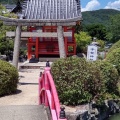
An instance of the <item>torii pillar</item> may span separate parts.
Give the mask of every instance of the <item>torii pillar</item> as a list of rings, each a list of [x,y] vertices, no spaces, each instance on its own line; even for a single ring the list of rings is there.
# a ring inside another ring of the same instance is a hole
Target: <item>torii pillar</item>
[[[18,25],[16,29],[15,36],[14,46],[13,59],[13,64],[17,69],[18,67],[18,61],[19,57],[20,45],[21,31],[21,25]]]
[[[63,30],[62,26],[57,26],[57,28],[58,40],[59,52],[60,58],[66,58],[66,54],[64,40]]]

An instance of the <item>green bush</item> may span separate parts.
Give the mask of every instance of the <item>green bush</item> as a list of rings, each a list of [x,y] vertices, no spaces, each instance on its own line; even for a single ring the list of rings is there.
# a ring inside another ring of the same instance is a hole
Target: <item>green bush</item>
[[[51,71],[55,82],[60,100],[63,104],[70,105],[77,105],[89,102],[92,100],[93,100],[97,101],[101,99],[103,100],[101,97],[105,91],[105,83],[99,68],[100,67],[96,66],[91,62],[90,63],[85,60],[86,59],[81,58],[77,58],[69,57],[71,58],[61,59],[53,63],[52,68],[51,66]]]
[[[77,49],[77,53],[82,53],[80,52],[86,53],[87,47],[91,42],[91,38],[92,40],[91,36],[89,36],[87,32],[81,32],[83,31],[79,32],[79,34],[75,34],[76,42],[77,46],[76,51]]]
[[[89,102],[92,100],[96,101],[99,104],[103,103],[105,99],[110,98],[115,98],[119,96],[119,92],[118,87],[119,77],[118,72],[114,66],[106,61],[88,62],[85,59],[81,58],[76,58],[71,57],[64,59],[60,59],[53,63],[51,68],[51,72],[53,76],[53,78],[55,82],[59,97],[62,104],[71,105],[77,105]]]
[[[109,99],[112,98],[113,100],[114,97],[118,97],[119,95],[120,90],[119,92],[119,86],[118,85],[119,81],[120,81],[118,72],[116,68],[110,63],[106,61],[98,61],[94,63],[96,67],[97,65],[100,69],[100,71],[102,75],[104,81],[105,87],[105,94],[103,94],[105,99]]]
[[[120,76],[120,48],[118,48],[111,51],[111,52],[107,54],[106,59],[106,60],[112,64],[117,68],[119,74]]]
[[[90,100],[92,97],[85,88],[84,83],[89,75],[87,73],[87,62],[82,58],[76,58],[71,57],[64,59],[60,59],[53,63],[51,69],[52,74],[55,82],[58,93],[60,100],[63,104],[70,105],[74,105],[79,104],[90,101]]]
[[[12,93],[16,92],[18,80],[18,72],[16,68],[7,62],[5,61],[0,60],[0,96],[8,94],[12,94]]]
[[[114,49],[119,48],[120,48],[120,40],[118,41],[114,44],[112,46],[108,51],[108,53],[112,52]]]
[[[87,83],[84,85],[88,86],[86,87],[88,92],[92,95],[92,99],[90,100],[94,100],[96,103],[101,104],[104,100],[103,94],[106,92],[105,82],[103,78],[103,76],[100,70],[100,67],[98,66],[93,62],[88,62],[88,66],[87,66],[89,71],[88,72],[87,74],[89,74],[89,76],[87,80]]]

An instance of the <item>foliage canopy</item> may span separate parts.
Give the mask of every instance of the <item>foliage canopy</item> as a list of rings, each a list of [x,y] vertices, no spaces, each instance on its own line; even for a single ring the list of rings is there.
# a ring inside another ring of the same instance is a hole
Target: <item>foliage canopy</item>
[[[0,60],[0,96],[8,94],[12,94],[12,93],[16,92],[18,80],[18,72],[16,68],[9,63],[4,61]]]
[[[119,74],[120,76],[120,48],[117,48],[113,50],[107,54],[106,59],[106,60],[112,64],[117,68]]]
[[[75,34],[76,41],[77,45],[77,53],[81,52],[85,52],[87,48],[87,47],[91,42],[92,39],[91,36],[89,36],[87,32],[79,32],[79,34]]]
[[[110,98],[114,98],[118,96],[119,96],[119,92],[118,87],[117,85],[119,80],[119,76],[117,71],[115,67],[113,67],[113,65],[105,61],[92,62],[88,62],[84,59],[82,58],[78,58],[71,57],[64,59],[60,59],[52,64],[51,70],[57,89],[60,100],[63,103],[61,104],[72,105],[77,105],[89,102],[93,100],[100,104],[103,103],[104,100]],[[114,85],[114,87],[111,86]]]

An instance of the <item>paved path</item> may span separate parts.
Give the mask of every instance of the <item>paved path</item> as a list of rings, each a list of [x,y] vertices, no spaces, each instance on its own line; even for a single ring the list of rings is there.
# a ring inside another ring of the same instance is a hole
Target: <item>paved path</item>
[[[24,70],[20,72],[19,73],[20,79],[18,85],[17,93],[13,95],[11,95],[0,97],[0,120],[48,120],[45,109],[41,106],[38,105],[38,81],[40,70],[38,69],[39,70],[33,69],[35,70]]]
[[[0,106],[3,105],[38,105],[38,80],[40,71],[39,69],[37,70],[24,70],[23,72],[19,72],[20,80],[19,79],[18,89],[16,94],[12,95],[5,96],[0,98]]]
[[[26,105],[28,106],[0,106],[0,120],[48,120],[46,111],[45,111],[43,106],[34,105],[30,106]]]

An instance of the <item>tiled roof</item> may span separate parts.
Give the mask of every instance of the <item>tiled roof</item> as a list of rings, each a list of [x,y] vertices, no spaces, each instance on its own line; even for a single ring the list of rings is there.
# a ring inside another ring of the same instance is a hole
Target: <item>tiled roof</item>
[[[24,15],[25,19],[34,19],[38,20],[36,19],[49,20],[64,20],[77,18],[81,18],[81,11],[80,4],[80,0],[25,0],[22,5],[22,14]]]

